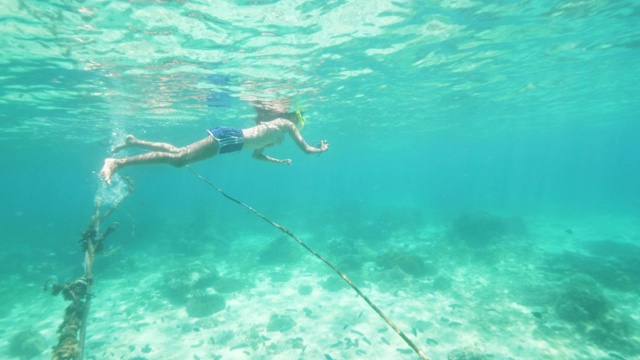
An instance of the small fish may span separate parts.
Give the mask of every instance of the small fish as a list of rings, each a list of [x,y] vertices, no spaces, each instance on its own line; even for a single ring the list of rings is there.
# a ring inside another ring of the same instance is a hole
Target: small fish
[[[352,340],[349,338],[345,337],[346,343],[346,345],[347,349],[351,347],[353,344]]]
[[[540,319],[542,318],[542,313],[538,311],[532,311],[531,313],[535,318]]]
[[[389,341],[384,337],[381,337],[381,341],[386,344],[390,346],[391,345]]]
[[[417,336],[417,331],[415,327],[414,326],[411,330],[411,331],[414,336]]]
[[[197,348],[200,347],[204,344],[204,340],[200,340],[197,344],[194,344],[189,347],[193,348]]]
[[[334,360],[334,358],[330,355],[325,353],[324,356],[326,360]]]
[[[573,230],[571,229],[565,229],[565,233],[569,234],[567,235],[571,235],[573,234]]]

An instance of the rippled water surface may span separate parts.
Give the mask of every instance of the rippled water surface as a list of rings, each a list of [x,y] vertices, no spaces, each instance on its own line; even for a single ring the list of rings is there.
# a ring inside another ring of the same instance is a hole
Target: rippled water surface
[[[35,2],[4,0],[1,12],[0,31],[3,120],[0,129],[2,137],[60,135],[77,141],[98,139],[115,127],[131,129],[148,126],[172,126],[213,117],[232,122],[248,113],[240,101],[224,111],[218,111],[216,93],[235,101],[253,96],[264,98],[292,97],[296,104],[312,112],[323,131],[362,132],[378,137],[390,128],[420,135],[444,129],[482,129],[488,131],[552,127],[564,124],[587,126],[633,120],[638,94],[638,5],[632,1],[524,1],[501,3],[478,1],[52,1]]]

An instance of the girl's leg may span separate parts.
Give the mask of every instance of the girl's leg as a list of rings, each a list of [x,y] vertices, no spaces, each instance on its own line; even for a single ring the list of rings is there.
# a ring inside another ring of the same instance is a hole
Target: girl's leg
[[[141,148],[153,151],[170,152],[172,153],[177,152],[181,149],[177,147],[168,143],[147,141],[138,139],[132,135],[126,135],[124,143],[113,148],[112,152],[117,152],[124,149],[131,147],[136,147]]]
[[[121,159],[109,158],[105,159],[104,165],[100,172],[100,175],[109,185],[111,176],[120,168],[133,165],[152,164],[169,164],[178,167],[215,156],[219,150],[219,143],[209,135],[208,137],[185,147],[179,148],[172,152],[156,151],[144,154]]]

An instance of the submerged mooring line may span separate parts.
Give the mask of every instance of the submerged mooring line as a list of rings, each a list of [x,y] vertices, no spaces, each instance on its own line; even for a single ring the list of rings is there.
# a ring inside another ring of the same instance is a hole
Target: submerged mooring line
[[[45,290],[51,285],[53,295],[63,294],[64,299],[72,302],[65,310],[64,318],[58,329],[58,344],[52,348],[52,360],[82,360],[84,356],[85,343],[87,328],[87,320],[91,304],[93,276],[92,269],[96,253],[99,253],[102,249],[105,238],[117,229],[117,223],[111,224],[104,233],[100,233],[100,226],[120,205],[133,191],[133,182],[129,177],[124,177],[128,184],[127,192],[110,207],[104,214],[100,215],[100,209],[102,205],[101,198],[97,199],[91,221],[83,233],[80,242],[85,253],[84,266],[84,274],[79,278],[69,283],[61,284],[48,280],[45,284]]]
[[[422,360],[429,360],[426,354],[420,350],[416,344],[390,319],[348,278],[345,274],[334,265],[297,237],[291,231],[271,220],[253,208],[237,199],[227,194],[220,188],[198,173],[187,165],[186,167],[198,178],[211,187],[218,191],[221,195],[247,209],[265,221],[278,229],[293,239],[308,251],[327,265],[335,272],[377,313],[413,350]]]

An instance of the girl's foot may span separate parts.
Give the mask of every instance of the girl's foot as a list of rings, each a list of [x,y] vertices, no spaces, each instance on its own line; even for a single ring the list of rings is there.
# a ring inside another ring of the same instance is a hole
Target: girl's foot
[[[117,167],[116,159],[112,158],[109,158],[105,159],[104,164],[100,172],[100,177],[104,179],[109,185],[111,184],[111,180],[110,179],[114,172],[116,171]]]
[[[116,146],[112,149],[112,153],[113,151],[114,153],[124,149],[127,148],[132,145],[137,141],[139,140],[134,137],[135,136],[128,134],[130,135],[126,135],[124,143]]]

